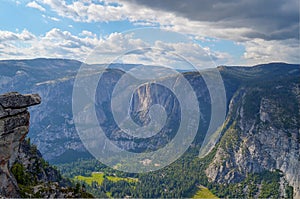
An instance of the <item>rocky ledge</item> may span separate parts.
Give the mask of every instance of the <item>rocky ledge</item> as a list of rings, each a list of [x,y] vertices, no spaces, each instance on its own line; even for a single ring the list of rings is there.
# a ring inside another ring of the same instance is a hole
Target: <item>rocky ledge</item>
[[[27,109],[27,107],[39,104],[41,103],[41,99],[38,94],[22,95],[16,92],[0,95],[0,193],[7,197],[18,197],[18,186],[15,177],[11,174],[10,170],[12,166],[16,159],[21,142],[23,141],[29,129],[29,123],[30,115]]]

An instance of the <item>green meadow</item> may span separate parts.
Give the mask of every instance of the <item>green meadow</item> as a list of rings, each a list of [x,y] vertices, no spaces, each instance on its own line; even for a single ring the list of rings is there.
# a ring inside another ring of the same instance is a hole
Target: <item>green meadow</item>
[[[77,181],[83,181],[89,185],[92,185],[92,182],[97,182],[100,186],[105,178],[113,182],[121,181],[121,180],[129,182],[136,182],[139,180],[136,178],[126,178],[114,176],[105,176],[105,174],[101,172],[94,172],[90,175],[92,176],[84,176],[78,175],[80,176],[76,176],[73,178]]]
[[[213,194],[209,189],[203,186],[198,186],[196,194],[192,197],[195,198],[206,198],[217,199],[218,197]]]

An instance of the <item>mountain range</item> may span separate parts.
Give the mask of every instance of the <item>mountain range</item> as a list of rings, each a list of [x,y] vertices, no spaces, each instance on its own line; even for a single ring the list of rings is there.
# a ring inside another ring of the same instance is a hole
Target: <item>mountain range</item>
[[[300,161],[299,154],[300,134],[300,65],[296,64],[276,63],[269,63],[251,67],[235,66],[222,66],[216,67],[222,77],[226,93],[226,117],[221,128],[214,130],[219,131],[220,139],[210,153],[211,158],[204,171],[209,181],[221,184],[239,183],[246,179],[250,174],[268,171],[277,171],[283,174],[279,184],[280,196],[287,196],[285,190],[292,185],[295,198],[300,197],[300,175],[299,171]],[[87,158],[91,157],[83,145],[76,130],[72,113],[72,94],[74,82],[78,71],[83,63],[74,60],[54,59],[36,59],[32,60],[10,60],[0,61],[0,93],[15,91],[23,93],[38,93],[42,99],[42,103],[38,106],[30,108],[31,114],[30,137],[32,142],[36,144],[45,159],[55,164],[72,162],[80,158]],[[196,148],[200,147],[210,122],[211,100],[209,96],[209,91],[203,79],[204,72],[190,71],[180,71],[191,85],[198,99],[200,112],[200,127],[194,140],[192,146]],[[125,72],[133,66],[114,65],[111,69],[105,71],[104,82],[108,82],[99,94],[99,99],[108,99],[106,93],[112,91],[114,84]],[[156,87],[156,94],[150,94],[146,92],[147,88],[141,88],[135,98],[136,105],[132,105],[138,109],[140,103],[149,97],[162,102],[162,106],[171,105],[171,113],[175,115],[169,124],[173,129],[177,113],[174,108],[177,105],[164,100],[167,94]],[[124,141],[124,136],[118,144],[127,150],[153,150],[162,146],[172,137],[172,133],[157,142],[153,141],[151,147],[146,143],[140,142],[132,148],[130,141]],[[134,112],[136,121],[147,122],[147,114]],[[95,65],[86,74],[91,76],[96,75],[100,67],[103,71],[105,66]],[[106,114],[100,116],[100,125],[110,124]],[[107,125],[111,138],[116,138],[113,128]],[[146,104],[146,110],[150,109],[151,103]],[[164,135],[169,129],[160,132]],[[149,86],[149,90],[155,90]]]

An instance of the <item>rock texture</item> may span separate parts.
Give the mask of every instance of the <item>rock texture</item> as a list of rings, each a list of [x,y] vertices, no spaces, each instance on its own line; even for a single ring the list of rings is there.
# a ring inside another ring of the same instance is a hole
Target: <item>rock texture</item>
[[[90,194],[86,193],[84,189],[80,187],[76,189],[69,180],[62,177],[59,171],[50,165],[43,159],[41,153],[37,149],[35,145],[30,144],[30,140],[26,139],[21,142],[20,145],[16,160],[11,168],[11,171],[15,178],[19,186],[18,193],[20,197],[29,198],[33,197],[34,198],[83,198],[87,197],[89,198],[94,197]]]
[[[31,140],[39,149],[47,161],[52,160],[57,157],[57,160],[61,159],[58,157],[69,150],[76,151],[74,154],[80,154],[81,150],[84,148],[76,132],[72,119],[72,90],[74,79],[76,76],[78,69],[82,63],[74,60],[56,59],[35,59],[33,60],[0,60],[0,93],[4,93],[12,91],[16,91],[24,93],[38,93],[44,101],[38,106],[30,107],[31,119],[30,132],[29,136]]]
[[[230,104],[226,127],[223,131],[223,136],[220,142],[220,146],[214,159],[207,170],[207,174],[212,181],[222,182],[236,182],[242,180],[248,172],[258,172],[264,169],[272,170],[277,168],[284,172],[285,177],[294,188],[295,193],[299,193],[299,159],[299,117],[293,113],[299,112],[300,91],[299,86],[300,66],[295,64],[271,63],[252,67],[218,67],[224,81],[227,99]],[[38,92],[44,100],[40,106],[32,108],[31,140],[42,149],[42,153],[47,160],[61,159],[62,155],[72,148],[76,156],[83,148],[74,127],[71,103],[72,89],[77,70],[82,63],[70,60],[47,59],[34,59],[36,60],[0,61],[0,92],[7,92],[12,89],[24,92]],[[202,96],[209,96],[205,90],[205,83],[193,73],[186,73],[186,79],[190,82],[199,98],[204,106],[200,108],[204,125],[200,125],[199,132],[206,131],[205,124],[209,123],[209,107],[210,101]],[[25,117],[22,105],[17,109],[0,107],[0,116],[5,118],[11,114],[18,114],[21,120]],[[203,137],[198,133],[196,138],[200,144]],[[90,70],[90,75],[97,74],[97,71]],[[295,102],[299,102],[297,106],[289,106]],[[263,89],[267,82],[272,83]],[[292,78],[297,79],[298,83],[293,82]],[[108,83],[113,82],[109,78]]]
[[[30,115],[27,109],[27,107],[42,103],[39,95],[35,94],[29,95],[22,95],[16,92],[6,93],[7,94],[0,95],[0,197],[19,197],[54,198],[72,198],[77,197],[81,198],[86,197],[94,197],[81,189],[75,189],[69,180],[62,178],[59,172],[45,161],[35,145],[30,144],[30,140],[25,138],[29,130],[29,123]]]
[[[41,98],[37,94],[31,95],[22,95],[18,93],[8,93],[0,96],[0,194],[6,197],[19,197],[18,189],[19,190],[15,177],[11,173],[10,169],[15,161],[18,153],[19,147],[28,132],[29,126],[29,121],[30,115],[28,111],[27,112],[27,107],[41,103]]]
[[[300,198],[300,160],[299,156],[300,130],[300,124],[299,126],[300,116],[299,107],[300,103],[299,82],[294,83],[292,82],[278,82],[275,84],[260,86],[251,86],[238,90],[231,101],[226,126],[214,159],[207,169],[206,173],[210,180],[219,183],[234,183],[239,182],[245,178],[249,173],[259,173],[265,170],[273,171],[276,169],[282,171],[286,180],[294,189],[294,198]],[[284,197],[284,189],[280,191]]]

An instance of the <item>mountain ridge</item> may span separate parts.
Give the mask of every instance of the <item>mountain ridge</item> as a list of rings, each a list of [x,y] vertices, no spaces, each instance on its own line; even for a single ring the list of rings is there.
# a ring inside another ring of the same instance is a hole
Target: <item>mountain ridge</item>
[[[32,137],[32,141],[39,146],[42,144],[41,141],[50,136],[49,132],[51,132],[60,137],[56,132],[64,132],[63,128],[67,130],[65,138],[74,140],[76,144],[66,144],[72,149],[76,150],[83,147],[80,144],[77,134],[73,126],[71,104],[72,99],[71,98],[73,83],[76,76],[77,70],[80,66],[81,62],[72,62],[72,60],[63,60],[64,63],[55,63],[58,61],[62,61],[62,59],[42,59],[44,61],[40,65],[38,72],[31,69],[24,69],[16,62],[8,67],[8,64],[2,65],[0,60],[1,77],[0,82],[0,92],[4,93],[13,90],[21,92],[34,93],[39,93],[44,100],[38,109],[32,107],[32,118],[33,124],[29,136]],[[225,71],[220,70],[225,86],[228,104],[233,94],[241,83],[243,77],[247,77],[247,72],[253,68],[247,67],[241,69],[247,69],[246,72],[242,71],[237,74],[235,74],[232,67],[227,67]],[[42,151],[47,160],[53,159],[54,154],[58,155],[62,153],[61,146],[57,146],[57,151],[53,151],[53,155],[44,154],[48,150]],[[286,71],[291,71],[298,67],[299,69],[299,65],[288,64],[281,67]],[[262,77],[264,82],[267,78],[271,81],[275,80],[276,75],[271,76],[272,70]],[[197,73],[193,73],[193,75],[186,75],[193,82],[195,78],[195,84],[204,84],[197,80]],[[45,84],[41,85],[36,83],[52,80],[59,78],[63,79],[63,81],[55,81],[51,84]],[[56,122],[48,121],[46,112],[56,118]],[[47,149],[47,145],[53,141],[45,139],[49,141],[43,143],[43,148]],[[251,75],[249,80],[256,83],[255,76]],[[70,64],[67,68],[63,67],[59,71],[58,66]],[[54,108],[59,106],[64,108],[61,110],[55,110]],[[294,76],[298,73],[292,74],[286,73],[291,76]],[[43,63],[46,60],[48,64]],[[56,99],[60,99],[59,103]],[[44,126],[41,128],[38,126]]]
[[[294,186],[295,197],[299,197],[299,181],[293,180],[292,175],[299,175],[293,171],[299,164],[297,162],[293,165],[285,164],[289,160],[282,158],[283,154],[297,161],[297,151],[300,143],[296,141],[299,136],[299,124],[289,122],[288,117],[296,120],[299,114],[298,108],[288,108],[292,104],[296,104],[295,107],[299,107],[299,93],[297,89],[299,84],[300,70],[299,64],[272,63],[270,64],[261,64],[253,67],[225,66],[218,67],[224,83],[227,99],[227,120],[236,120],[235,126],[231,123],[224,129],[219,143],[226,145],[232,133],[238,137],[242,145],[237,145],[235,149],[227,148],[216,148],[216,154],[208,168],[207,174],[211,181],[231,183],[243,180],[247,175],[256,171],[280,169],[286,176],[289,184]],[[13,65],[13,72],[0,62],[0,69],[4,68],[7,70],[1,70],[0,91],[14,88],[22,91],[40,93],[44,100],[38,109],[32,108],[32,129],[30,137],[40,147],[47,160],[57,161],[68,150],[82,153],[86,152],[76,132],[72,118],[71,99],[74,79],[79,63],[74,61],[75,66],[69,65],[67,70],[57,71],[57,67],[65,63],[57,63],[51,68],[51,60],[48,60],[47,71],[39,70],[39,77],[17,65]],[[209,120],[210,99],[208,91],[200,74],[196,72],[184,72],[184,77],[189,81],[202,105],[201,119],[202,125],[195,139],[194,145],[200,145],[203,138],[202,132],[206,130]],[[248,159],[236,158],[243,155],[242,148],[260,148],[255,142],[264,143],[268,146],[273,146],[270,140],[264,140],[263,135],[269,132],[273,136],[280,147],[288,147],[278,151],[270,147],[266,149],[255,150],[252,154],[247,151]],[[49,84],[37,85],[40,79],[63,78],[70,75],[74,77]],[[254,144],[244,145],[251,135]],[[281,139],[276,137],[277,133],[281,134],[285,144],[280,145]],[[228,156],[228,161],[223,161],[220,154]],[[268,151],[262,154],[256,152],[264,150]],[[264,165],[262,160],[272,162]],[[252,133],[254,128],[259,134]],[[140,97],[140,101],[146,96],[144,95]],[[22,84],[26,77],[27,83]],[[62,107],[58,111],[56,107]],[[270,122],[268,118],[274,118]],[[288,114],[293,114],[286,118]],[[276,130],[266,130],[270,128]],[[237,164],[237,169],[233,166]],[[290,142],[291,146],[286,144]]]

